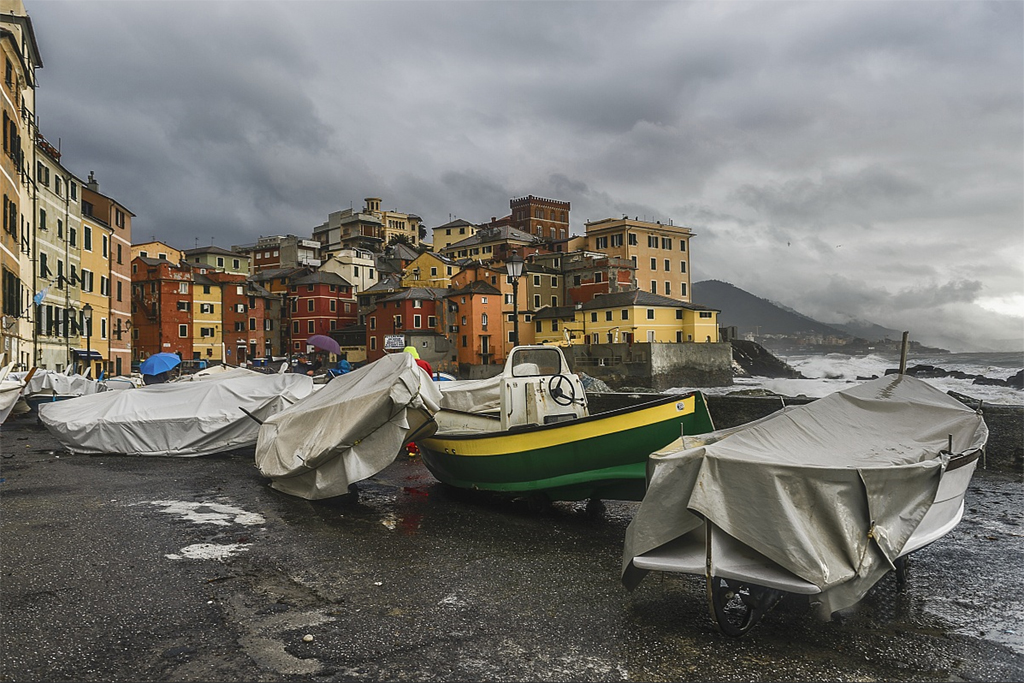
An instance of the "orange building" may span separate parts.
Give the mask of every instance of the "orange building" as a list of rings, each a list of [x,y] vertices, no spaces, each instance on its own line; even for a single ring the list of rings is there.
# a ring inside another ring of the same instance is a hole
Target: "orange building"
[[[498,278],[496,271],[479,268],[467,268],[453,277],[453,290],[447,297],[449,304],[447,311],[449,337],[454,339],[457,359],[460,365],[482,365],[503,364],[506,357],[506,338],[502,292],[497,281],[504,281],[504,277]],[[491,277],[496,278],[493,285],[490,281]],[[480,274],[485,276],[481,279],[475,279]]]

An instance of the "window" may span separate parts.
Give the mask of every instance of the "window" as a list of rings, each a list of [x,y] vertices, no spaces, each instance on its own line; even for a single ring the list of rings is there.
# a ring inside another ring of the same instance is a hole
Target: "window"
[[[670,296],[671,294],[671,282],[669,281],[665,281],[664,284],[664,292],[666,296]]]
[[[222,257],[218,257],[217,260],[217,266],[222,268],[223,266],[224,268],[224,258]]]
[[[686,243],[684,240],[680,240],[679,247],[680,245],[680,251],[686,252]]]
[[[631,246],[637,246],[638,242],[637,235],[634,233],[628,233],[628,244]]]
[[[468,342],[467,335],[462,335],[461,340],[461,346],[465,348],[466,347],[468,346]]]
[[[240,267],[240,263],[239,259],[233,259],[233,269],[237,271]]]
[[[597,237],[596,240],[595,247],[597,250],[606,249],[608,248],[608,236]]]
[[[331,299],[329,302],[329,308],[330,312],[336,312],[337,308],[337,300]]]
[[[628,309],[622,309],[621,312],[621,320],[628,320],[629,318],[629,313]]]
[[[375,316],[371,316],[369,320],[369,326],[371,330],[375,330],[376,328],[376,318]]]
[[[214,311],[214,305],[211,303],[200,303],[200,313],[207,314],[212,314]]]
[[[395,315],[394,318],[394,323],[395,329],[399,329],[403,327],[403,320],[402,315]]]
[[[204,285],[203,288],[203,293],[209,295],[211,292],[211,286],[209,285]]]
[[[653,308],[650,308],[646,309],[646,316],[648,320],[653,320],[655,317],[655,311]]]
[[[177,310],[182,311],[190,311],[190,302],[178,300],[177,303]]]
[[[661,240],[661,245],[662,249],[668,250],[672,250],[672,239],[663,237]]]
[[[83,248],[88,251],[92,251],[92,231],[91,227],[87,226],[83,226]]]
[[[101,295],[109,297],[110,293],[110,281],[106,276],[101,276],[100,291]]]
[[[376,350],[377,345],[376,344],[377,338],[371,335],[370,340],[370,349],[372,350]]]
[[[611,247],[621,247],[623,244],[623,234],[611,235]]]
[[[594,280],[595,284],[603,283],[604,279],[604,274],[600,272],[596,272],[594,275]]]
[[[551,306],[553,307],[557,307],[558,303],[557,295],[552,295],[551,298]]]
[[[115,209],[115,224],[119,227],[125,227],[125,214],[119,209]]]
[[[647,239],[648,245],[647,243],[648,248],[652,248],[657,249],[658,247],[658,240],[657,236],[652,235],[648,235]]]
[[[414,309],[418,309],[422,308],[422,301],[420,300],[414,300],[413,303],[413,307]]]
[[[186,338],[188,335],[188,324],[179,324],[179,329],[178,333],[180,338]]]
[[[430,269],[430,273],[432,277],[437,276],[437,267],[431,267]]]
[[[307,311],[309,312],[313,312],[315,303],[313,299],[309,299],[308,301],[307,299]]]
[[[183,283],[179,283],[179,285],[178,292],[184,294],[188,294],[189,290],[188,287],[188,283],[182,282]]]
[[[40,209],[39,214],[40,214],[39,219],[39,228],[43,230],[47,230],[46,223],[46,212],[44,209]]]
[[[536,320],[535,321],[535,331],[538,332],[542,332],[542,321],[538,319]]]
[[[72,200],[77,201],[77,183],[72,181],[70,184],[70,196]]]
[[[68,232],[68,241],[70,246],[77,247],[77,232],[75,227],[69,227]]]
[[[680,261],[680,272],[682,273],[686,273],[686,261]]]
[[[255,331],[257,328],[257,323],[256,318],[250,318],[248,319],[249,325],[249,330]]]
[[[422,316],[416,313],[413,318],[413,328],[418,330],[421,326],[422,320]]]
[[[101,241],[101,253],[104,258],[109,258],[109,238],[107,235],[103,235]]]
[[[665,272],[669,272],[671,270],[670,261],[669,259],[664,259],[664,268]]]
[[[657,292],[657,282],[652,280],[651,283],[651,292],[656,294]]]
[[[299,321],[293,321],[292,328],[293,330],[293,334],[298,334],[300,326]]]
[[[309,334],[311,334],[315,333],[315,321],[311,320],[307,321],[307,330]]]
[[[598,316],[597,312],[591,312],[591,322],[597,322],[598,318]]]
[[[712,312],[708,311],[700,311],[699,314],[699,318],[709,319],[712,318]]]
[[[482,328],[485,330],[487,330],[488,321],[488,317],[487,313],[483,313],[481,316],[481,320]]]
[[[123,282],[119,281],[118,280],[116,289],[117,293],[116,297],[117,301],[122,301],[122,288]]]
[[[613,319],[613,311],[609,310],[605,312],[605,320],[608,321],[612,321]]]
[[[680,331],[676,331],[676,343],[682,343],[682,334],[684,334]]]
[[[687,287],[686,283],[681,283],[680,288],[681,286],[681,290],[680,294],[683,298],[687,296]]]
[[[652,270],[656,270],[657,268],[657,259],[652,257],[650,260],[650,269]]]
[[[551,325],[551,331],[553,332],[557,332],[558,330],[558,321],[556,320],[552,320]]]
[[[481,299],[481,304],[487,304],[488,302],[488,297],[484,296],[482,296]]]
[[[540,299],[541,301],[541,299],[539,294],[535,294],[533,298],[534,298],[534,308],[538,310],[541,306]]]

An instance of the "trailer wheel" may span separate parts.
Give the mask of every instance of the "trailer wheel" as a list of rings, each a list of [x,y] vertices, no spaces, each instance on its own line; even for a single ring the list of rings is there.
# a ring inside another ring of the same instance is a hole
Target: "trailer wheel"
[[[707,583],[711,614],[721,632],[731,637],[739,637],[745,634],[755,626],[765,614],[773,608],[782,597],[781,591],[712,576]]]

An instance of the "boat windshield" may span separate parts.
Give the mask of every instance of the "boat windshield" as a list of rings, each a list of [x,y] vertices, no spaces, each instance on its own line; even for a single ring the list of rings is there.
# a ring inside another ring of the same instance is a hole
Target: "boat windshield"
[[[524,349],[515,352],[512,369],[513,376],[518,377],[553,375],[560,374],[561,366],[561,356],[559,351],[553,347],[549,349]]]

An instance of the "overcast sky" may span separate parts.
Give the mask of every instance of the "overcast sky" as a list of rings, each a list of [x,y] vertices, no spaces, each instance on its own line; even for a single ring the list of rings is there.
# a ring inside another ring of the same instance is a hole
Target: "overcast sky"
[[[530,194],[571,202],[572,233],[583,233],[585,221],[626,215],[691,227],[693,280],[720,279],[828,323],[858,318],[912,333],[910,338],[956,350],[988,350],[1024,340],[1024,8],[1022,2],[338,2],[25,0],[41,50],[37,112],[43,134],[62,149],[64,165],[83,179],[94,170],[102,191],[134,211],[133,240],[161,239],[181,248],[252,243],[262,235],[309,235],[330,213],[381,196],[383,208],[418,214],[431,229],[456,217],[479,223],[508,214],[510,198]]]

